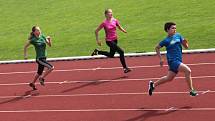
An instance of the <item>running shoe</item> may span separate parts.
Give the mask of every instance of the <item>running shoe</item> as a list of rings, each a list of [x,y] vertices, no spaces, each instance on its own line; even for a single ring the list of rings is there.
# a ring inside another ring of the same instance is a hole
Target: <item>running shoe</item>
[[[98,51],[100,50],[96,49],[92,52],[91,56],[98,55]]]
[[[128,68],[124,68],[124,73],[127,73],[131,71],[132,70]]]
[[[30,83],[29,85],[33,90],[37,90],[37,89],[34,83]]]
[[[150,80],[149,83],[149,87],[148,92],[150,96],[151,96],[155,88],[154,87],[154,82]]]
[[[197,96],[198,94],[195,90],[191,90],[190,92],[190,96]]]
[[[42,86],[45,86],[45,79],[43,78],[39,78],[39,81]]]

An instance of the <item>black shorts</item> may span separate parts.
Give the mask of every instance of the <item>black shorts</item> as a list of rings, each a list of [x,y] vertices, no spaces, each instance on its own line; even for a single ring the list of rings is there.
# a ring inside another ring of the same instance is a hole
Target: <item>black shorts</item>
[[[36,59],[37,65],[38,63],[38,68],[37,73],[38,75],[42,75],[44,68],[44,67],[48,67],[46,68],[50,69],[54,67],[49,63],[47,62],[45,56],[44,58],[40,58]]]

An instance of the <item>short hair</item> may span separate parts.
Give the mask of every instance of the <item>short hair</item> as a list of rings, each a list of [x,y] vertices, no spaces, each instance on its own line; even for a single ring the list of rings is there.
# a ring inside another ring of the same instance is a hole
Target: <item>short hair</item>
[[[167,22],[166,24],[165,22],[164,29],[166,32],[170,29],[170,28],[172,25],[176,25],[176,23],[172,22]]]

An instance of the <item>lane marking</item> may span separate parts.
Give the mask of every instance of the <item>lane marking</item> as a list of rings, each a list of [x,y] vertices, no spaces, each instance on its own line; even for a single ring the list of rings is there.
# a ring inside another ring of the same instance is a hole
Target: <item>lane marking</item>
[[[204,91],[200,94],[205,94],[211,92],[210,90],[206,90],[208,91]]]
[[[166,112],[170,111],[177,110],[175,107],[171,107],[165,110]]]
[[[165,111],[169,109],[162,108],[152,109],[154,108],[150,108],[146,109],[148,108],[143,109],[141,108],[142,109],[136,108],[120,108],[116,109],[114,108],[112,109],[76,109],[60,110],[62,109],[57,110],[53,110],[49,109],[45,110],[0,110],[0,113],[30,113],[47,112],[105,112],[126,111]],[[215,108],[173,108],[175,109],[170,109],[169,111],[173,110],[176,111],[215,111]]]
[[[128,95],[148,95],[148,92],[142,92],[132,93],[128,92],[125,92],[121,93],[99,93],[101,94],[97,93],[93,93],[77,94],[73,94],[67,95],[69,94],[61,95],[57,95],[59,94],[53,95],[34,95],[36,96],[30,95],[25,96],[27,97],[34,97],[38,98],[49,97],[77,97],[92,96],[113,96]],[[157,94],[155,95],[160,94],[184,94],[189,95],[189,92],[155,92],[153,93],[154,95]],[[22,97],[24,96],[0,96],[0,99],[17,98]],[[206,92],[204,91],[198,91],[196,92],[201,93]],[[210,93],[215,93],[215,91],[209,91],[211,92],[207,92]]]
[[[109,70],[118,69],[122,69],[122,67],[112,67],[106,68],[99,67],[95,68],[90,68],[76,69],[60,70],[53,70],[53,72],[65,72],[80,71],[85,71],[100,70]],[[36,73],[36,71],[28,71],[24,72],[1,72],[0,75],[6,75],[21,74],[27,74]],[[160,67],[160,65],[153,65],[149,66],[133,66],[129,67],[132,69],[139,68],[151,68]],[[215,65],[215,63],[194,63],[192,64],[187,64],[185,65],[194,66],[209,65]],[[169,65],[164,65],[164,67],[168,66]]]
[[[30,94],[25,96],[21,96],[19,97],[25,98],[29,98],[33,95]]]
[[[144,78],[128,79],[122,79],[110,80],[112,79],[108,80],[98,80],[94,81],[96,80],[88,81],[78,81],[72,80],[74,81],[68,80],[57,82],[44,82],[47,84],[64,84],[79,83],[88,83],[103,82],[118,82],[133,81],[143,81],[156,80],[161,78],[159,77],[155,77],[157,78]],[[0,86],[18,86],[25,85],[29,85],[29,83],[6,83],[4,84],[0,84]],[[197,77],[192,77],[192,79],[198,79],[211,78],[215,78],[215,76],[195,76]],[[175,77],[175,79],[183,79],[186,77]],[[39,83],[36,83],[37,86]]]
[[[59,82],[59,84],[63,84],[69,82],[65,80],[66,81]]]

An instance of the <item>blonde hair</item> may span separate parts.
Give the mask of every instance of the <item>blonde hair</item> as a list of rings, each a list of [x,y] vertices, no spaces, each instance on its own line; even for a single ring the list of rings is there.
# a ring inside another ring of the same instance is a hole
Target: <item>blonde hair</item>
[[[112,12],[112,9],[108,8],[107,10],[106,8],[104,14],[107,14],[109,11],[110,9]]]

